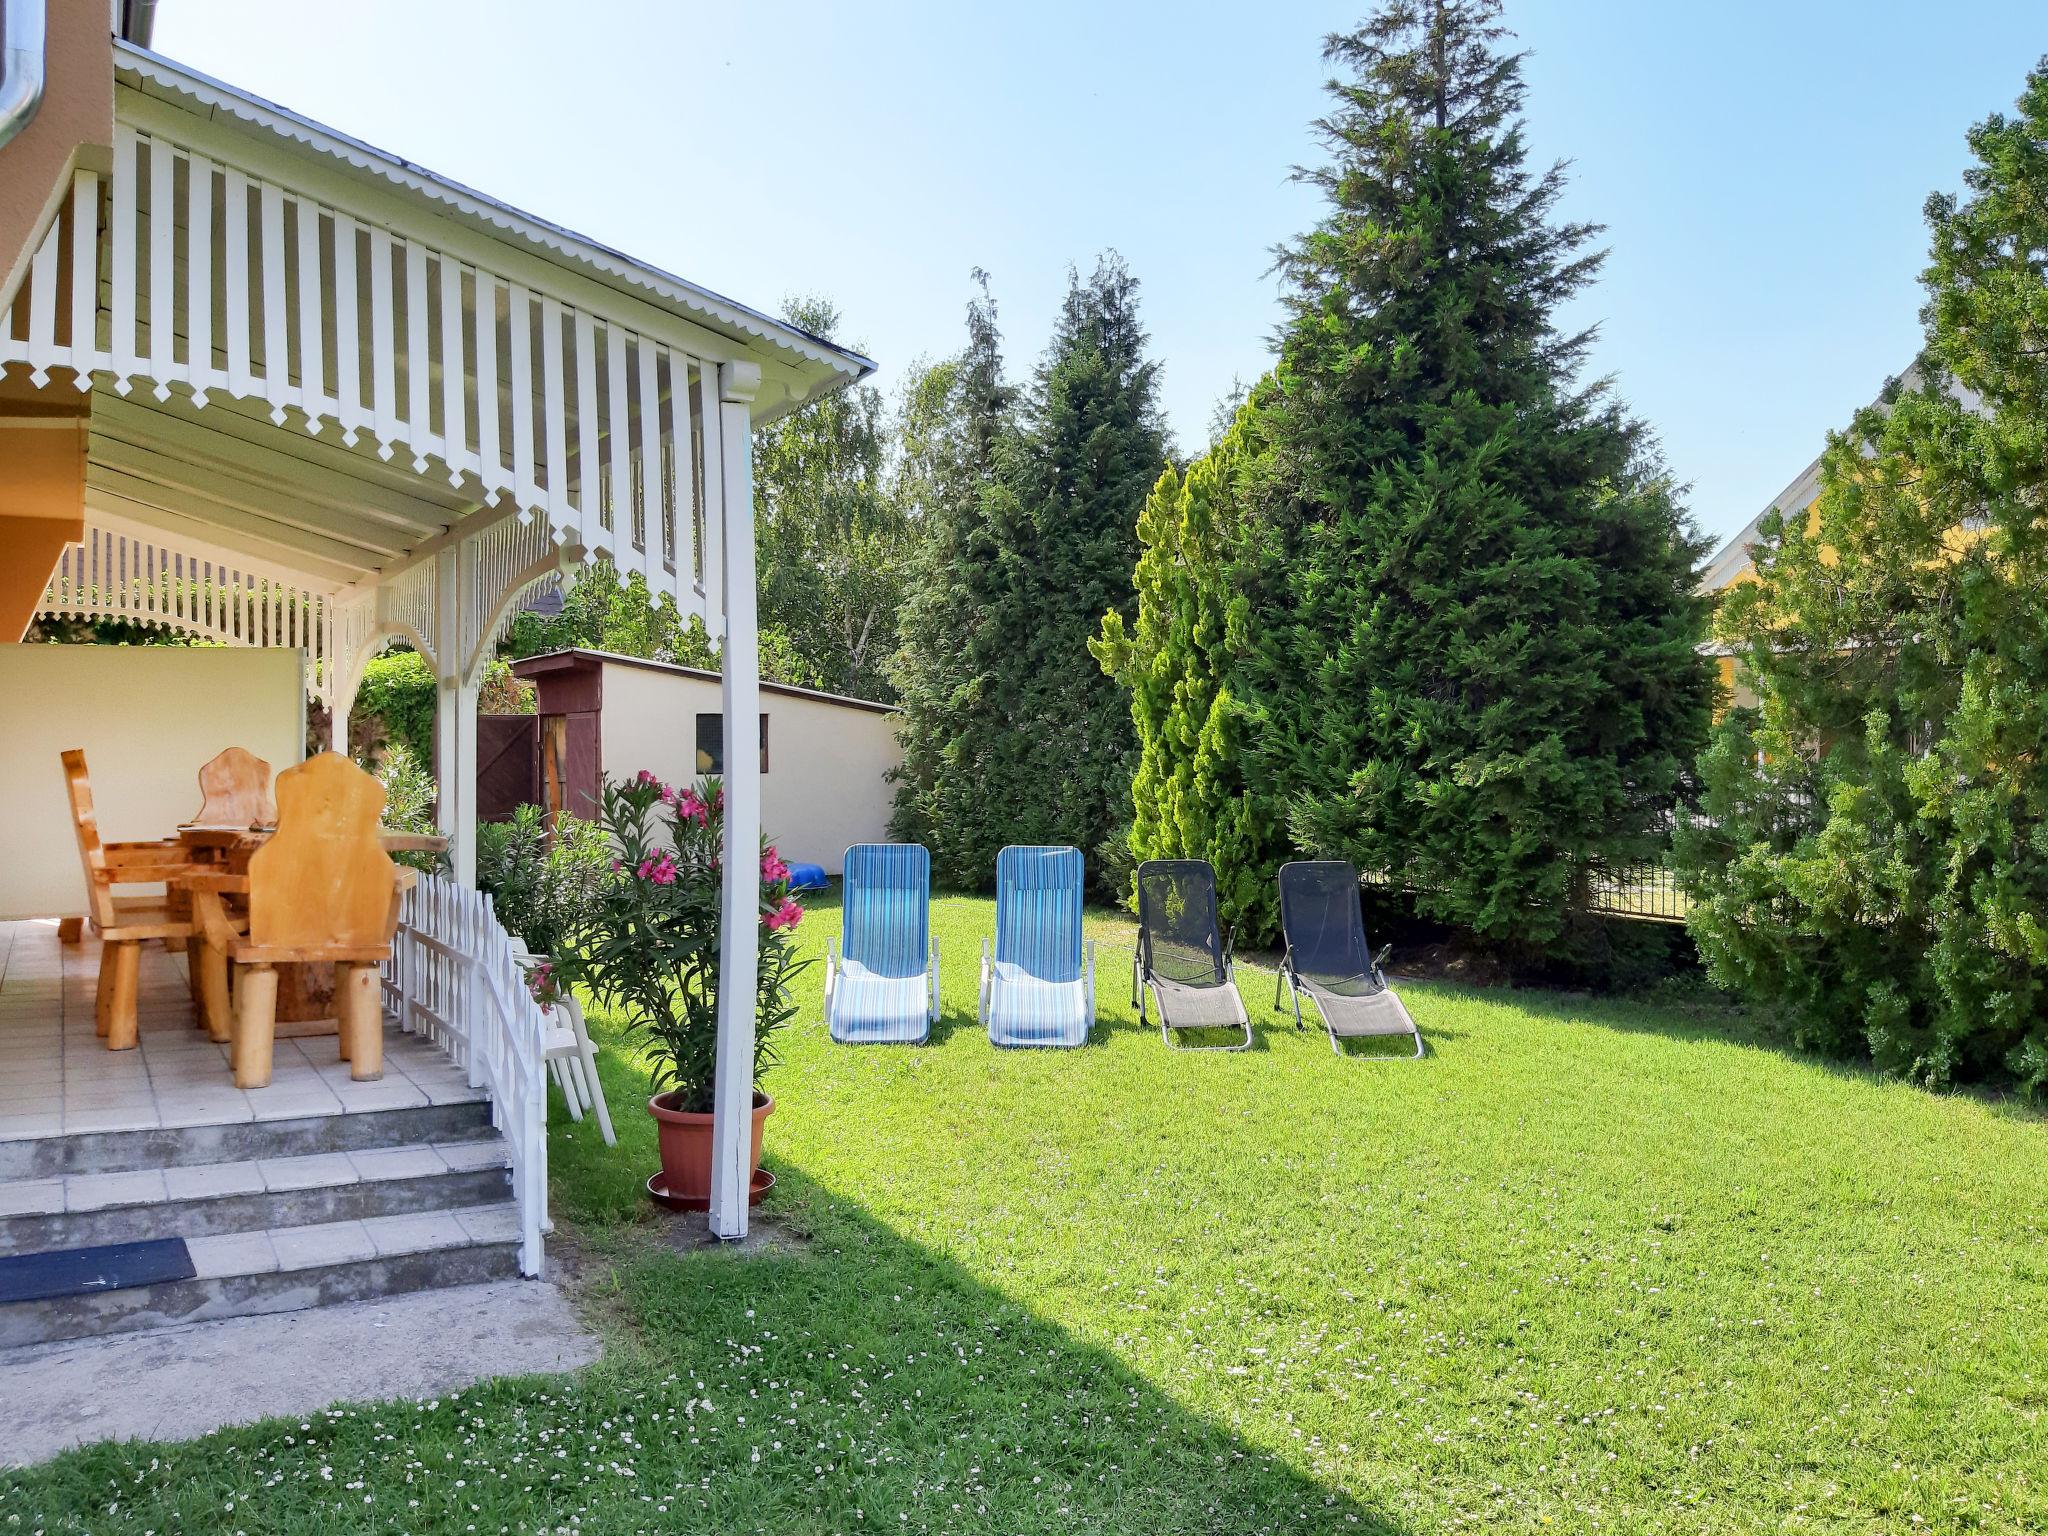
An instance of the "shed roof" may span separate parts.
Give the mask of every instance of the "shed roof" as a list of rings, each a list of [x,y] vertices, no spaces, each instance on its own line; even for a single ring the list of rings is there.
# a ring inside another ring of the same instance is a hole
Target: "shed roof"
[[[613,665],[683,676],[716,684],[723,680],[717,671],[586,648],[569,648],[525,658],[510,664],[515,675],[529,679],[545,672]],[[758,685],[763,693],[803,699],[870,713],[899,714],[897,706],[835,693],[765,680]]]

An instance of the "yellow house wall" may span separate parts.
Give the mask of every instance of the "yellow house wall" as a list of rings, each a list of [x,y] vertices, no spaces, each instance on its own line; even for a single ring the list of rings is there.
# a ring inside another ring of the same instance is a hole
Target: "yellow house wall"
[[[169,837],[200,805],[197,776],[200,766],[230,744],[245,747],[279,770],[302,759],[305,731],[303,661],[297,650],[0,644],[0,849],[0,920],[83,913],[84,889],[59,761],[63,749],[85,749],[101,833],[109,841]]]

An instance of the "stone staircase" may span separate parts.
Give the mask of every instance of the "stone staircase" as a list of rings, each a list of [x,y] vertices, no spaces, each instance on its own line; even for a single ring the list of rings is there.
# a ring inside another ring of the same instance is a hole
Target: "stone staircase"
[[[185,1239],[197,1274],[193,1278],[30,1300],[0,1301],[0,1347],[300,1308],[517,1276],[520,1221],[510,1194],[508,1151],[484,1101],[471,1101],[165,1129],[113,1130],[0,1141],[0,1257],[162,1238]]]

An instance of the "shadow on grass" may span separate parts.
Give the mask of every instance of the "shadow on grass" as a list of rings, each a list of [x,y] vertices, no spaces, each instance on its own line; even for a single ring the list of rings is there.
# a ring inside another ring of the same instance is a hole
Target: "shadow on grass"
[[[558,1122],[551,1143],[558,1214],[586,1247],[586,1277],[604,1291],[605,1312],[627,1335],[606,1368],[648,1394],[646,1413],[673,1411],[694,1396],[720,1406],[689,1421],[689,1444],[672,1439],[635,1466],[643,1489],[654,1479],[676,1491],[677,1529],[1103,1532],[1140,1536],[1279,1530],[1401,1532],[1408,1528],[1186,1407],[1117,1358],[923,1246],[770,1150],[778,1185],[754,1218],[768,1240],[743,1252],[678,1244],[674,1223],[702,1221],[655,1211],[639,1186],[656,1157],[651,1124],[628,1112],[615,1150]],[[632,1104],[645,1089],[637,1067],[606,1057],[613,1103]],[[574,1509],[549,1503],[525,1518],[559,1520]]]

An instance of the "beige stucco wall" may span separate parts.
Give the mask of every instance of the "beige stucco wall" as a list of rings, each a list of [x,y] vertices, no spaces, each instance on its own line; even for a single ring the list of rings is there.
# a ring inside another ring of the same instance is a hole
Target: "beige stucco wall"
[[[60,752],[80,746],[87,754],[101,835],[109,841],[166,837],[199,807],[199,766],[230,744],[244,746],[279,769],[301,760],[305,733],[302,658],[296,650],[0,644],[0,889],[0,919],[81,913],[85,910],[83,882],[60,768]]]
[[[841,873],[844,850],[857,842],[886,840],[894,787],[884,776],[901,762],[896,715],[763,690],[760,705],[769,718],[769,772],[762,777],[762,827],[786,858],[819,863],[831,874]],[[671,783],[694,780],[696,716],[722,710],[721,687],[711,679],[608,663],[603,667],[600,753],[604,772],[618,779],[645,767]],[[752,732],[730,736],[753,743]]]

